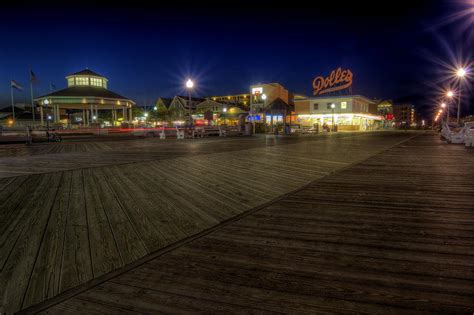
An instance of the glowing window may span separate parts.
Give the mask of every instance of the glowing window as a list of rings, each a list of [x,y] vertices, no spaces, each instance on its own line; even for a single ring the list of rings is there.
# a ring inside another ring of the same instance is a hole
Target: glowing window
[[[93,87],[94,86],[102,87],[102,80],[97,78],[90,78],[90,83]]]
[[[318,103],[314,103],[313,106],[313,110],[318,110],[319,108],[319,104]]]
[[[347,102],[341,102],[341,109],[346,109],[347,107]]]
[[[68,86],[73,86],[74,84],[74,78],[72,77],[73,78],[68,78]]]
[[[87,77],[76,77],[76,85],[89,85],[89,78]]]

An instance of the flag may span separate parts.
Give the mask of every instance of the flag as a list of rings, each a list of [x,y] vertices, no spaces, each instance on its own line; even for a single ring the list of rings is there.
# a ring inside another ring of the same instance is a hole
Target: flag
[[[11,87],[16,89],[20,91],[24,90],[23,89],[23,87],[18,83],[14,80],[11,80]]]
[[[30,69],[30,82],[32,82],[32,83],[37,81],[37,78],[33,71]]]
[[[52,91],[56,90],[56,86],[54,84],[50,83],[50,90]]]

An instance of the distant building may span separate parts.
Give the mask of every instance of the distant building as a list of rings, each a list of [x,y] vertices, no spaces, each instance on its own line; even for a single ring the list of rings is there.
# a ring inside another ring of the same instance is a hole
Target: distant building
[[[411,104],[393,104],[393,111],[394,121],[398,127],[405,127],[416,126],[416,113],[415,106]]]
[[[248,93],[244,93],[242,94],[238,94],[219,96],[214,96],[208,97],[212,100],[221,103],[232,105],[236,105],[249,106],[250,102],[250,94]]]
[[[189,113],[194,114],[196,110],[198,104],[204,101],[206,99],[202,98],[192,97],[190,102],[189,97],[183,96],[175,96],[172,100],[168,108],[168,111],[171,119],[176,120],[182,121],[189,117]]]
[[[256,84],[250,86],[251,96],[250,105],[251,109],[261,110],[267,106],[278,98],[287,103],[289,102],[289,95],[288,91],[282,85],[278,83],[268,83],[266,84]]]
[[[0,125],[5,126],[13,126],[13,123],[17,127],[24,127],[33,125],[33,115],[31,111],[31,104],[15,104],[15,120],[13,117],[13,113],[11,105],[1,109],[0,110]]]

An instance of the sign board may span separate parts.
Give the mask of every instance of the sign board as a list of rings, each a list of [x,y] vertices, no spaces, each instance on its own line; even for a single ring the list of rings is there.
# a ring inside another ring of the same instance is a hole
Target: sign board
[[[263,88],[261,87],[255,87],[257,88],[252,88],[252,95],[258,95],[263,93]]]
[[[250,121],[260,121],[261,119],[260,115],[250,115],[246,117],[248,118],[247,119]]]
[[[339,67],[337,70],[333,70],[330,75],[325,78],[321,76],[316,77],[313,82],[314,95],[320,95],[332,92],[346,89],[352,86],[353,75],[350,69],[343,70]]]

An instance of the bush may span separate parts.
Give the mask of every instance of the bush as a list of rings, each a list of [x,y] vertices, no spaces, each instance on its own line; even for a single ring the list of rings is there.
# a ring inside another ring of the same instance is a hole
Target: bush
[[[266,127],[264,123],[255,123],[255,133],[265,133],[266,131]]]

